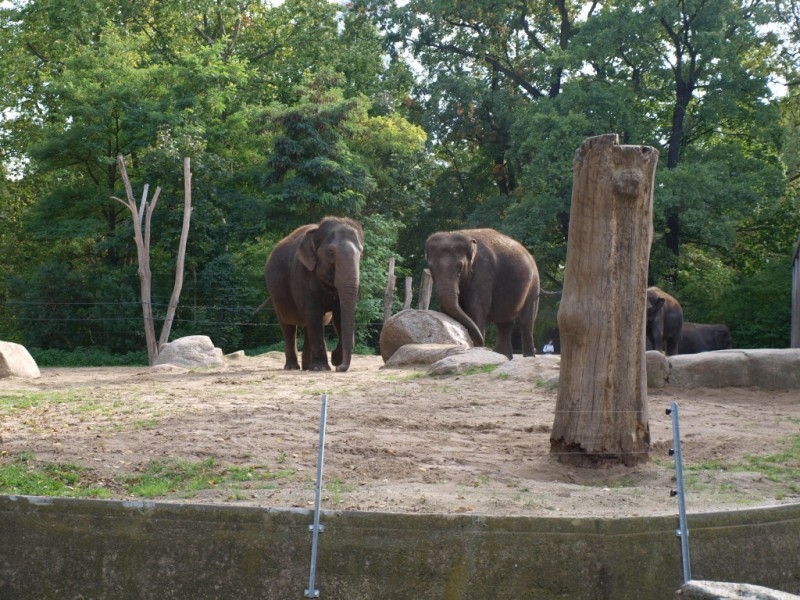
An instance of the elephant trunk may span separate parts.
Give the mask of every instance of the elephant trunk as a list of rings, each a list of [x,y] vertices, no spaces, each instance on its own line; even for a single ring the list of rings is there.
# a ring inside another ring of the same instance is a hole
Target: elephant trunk
[[[337,372],[344,372],[348,370],[351,362],[355,341],[355,310],[359,287],[359,280],[358,259],[355,259],[355,268],[337,269],[334,284],[338,292],[341,318],[341,329],[339,333],[342,355],[342,361],[336,368]]]
[[[437,283],[436,288],[442,308],[445,313],[465,326],[475,346],[484,346],[484,336],[474,321],[461,307],[458,300],[459,294],[457,287],[444,286]]]

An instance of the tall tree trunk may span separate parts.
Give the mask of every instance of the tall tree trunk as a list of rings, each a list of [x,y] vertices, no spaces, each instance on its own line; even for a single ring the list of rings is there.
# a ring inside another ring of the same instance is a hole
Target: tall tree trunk
[[[648,419],[645,350],[645,323],[647,276],[652,233],[653,185],[658,152],[652,148],[640,146],[619,146],[617,134],[588,138],[578,150],[573,163],[574,178],[563,295],[558,315],[561,349],[561,373],[555,417],[551,438],[551,452],[562,461],[589,466],[608,458],[630,466],[648,460],[650,437]]]

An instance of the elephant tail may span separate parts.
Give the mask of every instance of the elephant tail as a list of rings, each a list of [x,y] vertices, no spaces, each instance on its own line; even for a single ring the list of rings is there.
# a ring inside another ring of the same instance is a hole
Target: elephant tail
[[[252,314],[254,315],[269,305],[271,301],[271,297],[268,296],[253,312]]]

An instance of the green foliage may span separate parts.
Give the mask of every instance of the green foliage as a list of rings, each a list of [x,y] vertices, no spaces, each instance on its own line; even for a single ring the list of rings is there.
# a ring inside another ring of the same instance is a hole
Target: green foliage
[[[127,5],[101,0],[28,0],[0,8],[0,136],[4,162],[0,186],[0,336],[44,351],[96,347],[121,354],[144,348],[136,254],[129,211],[109,197],[124,195],[114,159],[123,153],[137,198],[146,184],[162,190],[153,218],[150,252],[157,327],[171,295],[183,210],[182,159],[192,158],[193,208],[184,286],[172,335],[205,333],[226,350],[267,346],[281,339],[270,307],[252,316],[265,295],[261,271],[270,247],[293,228],[333,213],[361,220],[367,237],[357,318],[360,345],[374,347],[380,324],[388,256],[396,256],[396,274],[420,277],[424,239],[434,231],[472,226],[495,227],[522,241],[536,257],[546,289],[560,288],[567,245],[574,151],[590,136],[617,132],[622,143],[653,145],[661,154],[656,181],[650,279],[674,290],[692,319],[729,322],[737,344],[778,344],[788,301],[763,302],[765,314],[746,327],[734,295],[755,286],[786,286],[774,265],[789,258],[800,228],[797,185],[800,97],[792,87],[782,100],[770,97],[769,78],[796,79],[797,9],[790,3],[619,1],[595,5],[569,0],[555,10],[547,3],[358,0],[345,6],[321,0],[288,0],[280,4],[203,0],[190,5],[172,0]]]
[[[266,117],[275,133],[266,177],[268,206],[267,217],[274,221],[282,220],[289,230],[308,222],[317,222],[327,215],[359,215],[365,207],[366,197],[376,185],[359,159],[351,150],[346,141],[352,121],[357,121],[365,109],[365,105],[357,100],[342,100],[336,88],[326,88],[327,82],[318,80],[312,82],[300,105],[268,112]]]
[[[51,349],[29,348],[29,352],[39,367],[79,367],[102,366],[148,366],[148,358],[146,350],[140,350],[125,352],[113,352],[106,348],[93,346],[91,347],[75,347],[69,350],[55,348]]]
[[[734,347],[745,348],[789,348],[791,325],[791,268],[788,259],[765,265],[761,271],[740,277],[735,284],[724,291],[720,299],[719,312],[723,317],[722,321],[729,325]]]

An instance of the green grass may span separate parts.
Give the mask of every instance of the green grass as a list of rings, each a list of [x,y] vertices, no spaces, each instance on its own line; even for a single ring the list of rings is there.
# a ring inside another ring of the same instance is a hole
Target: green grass
[[[85,469],[79,466],[68,463],[64,464],[46,463],[38,466],[33,464],[29,454],[23,454],[13,461],[4,465],[0,465],[0,494],[18,495],[107,498],[111,496],[111,492],[105,488],[96,486],[91,480],[86,477],[87,473]]]
[[[90,469],[68,463],[48,463],[36,464],[29,452],[13,458],[5,457],[0,461],[0,494],[69,497],[109,498],[113,496],[113,488],[122,489],[130,495],[145,498],[156,498],[174,494],[184,497],[191,497],[201,490],[219,487],[230,491],[229,496],[235,499],[242,497],[240,488],[245,484],[258,488],[269,487],[268,482],[291,478],[295,473],[295,469],[282,469],[272,472],[265,466],[236,466],[224,467],[217,464],[216,459],[211,458],[198,462],[171,460],[153,460],[138,472],[119,475],[114,481],[98,483]]]
[[[49,392],[36,392],[16,391],[6,392],[0,396],[0,415],[9,415],[22,411],[41,406],[45,404],[57,404],[83,401],[85,399],[78,394],[76,390],[55,393]]]
[[[762,455],[748,455],[738,462],[732,462],[721,460],[706,461],[702,463],[685,465],[685,482],[688,487],[700,486],[699,475],[705,472],[716,472],[720,471],[758,473],[767,480],[782,486],[776,493],[779,498],[789,494],[796,495],[800,494],[800,435],[791,438],[784,450],[776,454]],[[722,484],[723,490],[728,492],[732,491],[730,484]]]
[[[343,502],[342,495],[351,491],[355,488],[351,485],[347,484],[339,477],[335,477],[325,485],[325,489],[330,496],[331,503],[335,504],[339,504]]]
[[[558,389],[558,381],[548,381],[541,377],[536,379],[534,386],[539,389],[543,389],[547,391],[554,391]]]
[[[489,364],[476,367],[467,368],[464,372],[464,375],[485,374],[491,373],[500,365]]]
[[[272,472],[265,466],[239,467],[220,467],[213,457],[200,462],[192,462],[169,460],[152,460],[141,472],[131,475],[125,476],[122,484],[130,494],[141,497],[153,498],[176,494],[183,497],[191,497],[202,490],[218,487],[228,487],[235,490],[234,497],[239,497],[238,484],[243,482],[270,481],[292,477],[296,471],[289,469]]]

